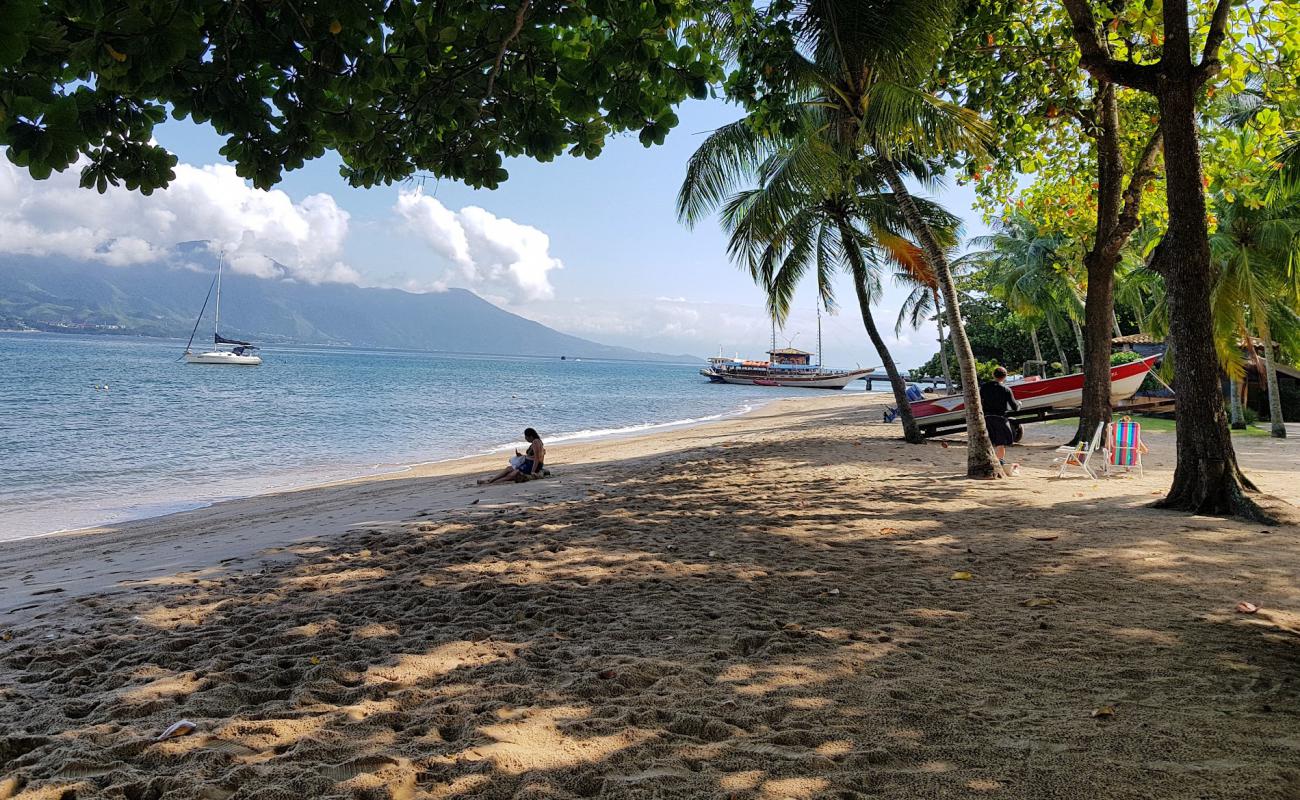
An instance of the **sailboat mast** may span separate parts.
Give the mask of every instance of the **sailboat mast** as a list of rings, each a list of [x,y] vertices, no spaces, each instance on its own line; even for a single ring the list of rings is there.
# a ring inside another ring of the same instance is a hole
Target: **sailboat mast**
[[[817,365],[820,369],[822,365],[822,332],[820,308],[821,308],[820,303],[817,307],[817,328],[818,332],[817,345]]]
[[[214,338],[219,335],[220,302],[221,296],[221,285],[222,271],[224,260],[224,252],[222,252],[219,260],[216,293],[216,302],[214,322]]]

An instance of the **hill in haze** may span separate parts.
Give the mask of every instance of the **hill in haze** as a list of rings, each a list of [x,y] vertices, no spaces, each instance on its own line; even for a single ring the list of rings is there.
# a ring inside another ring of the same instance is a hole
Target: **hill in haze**
[[[697,360],[690,356],[657,354],[604,345],[563,333],[506,311],[461,288],[423,295],[394,289],[363,288],[348,284],[314,284],[258,278],[227,272],[223,280],[222,334],[263,344],[289,343],[541,356],[686,361]],[[179,249],[177,263],[116,267],[51,258],[0,255],[0,328],[188,338],[214,274],[182,265]],[[210,304],[196,340],[210,342],[213,309]],[[182,260],[193,262],[201,259],[192,246]]]

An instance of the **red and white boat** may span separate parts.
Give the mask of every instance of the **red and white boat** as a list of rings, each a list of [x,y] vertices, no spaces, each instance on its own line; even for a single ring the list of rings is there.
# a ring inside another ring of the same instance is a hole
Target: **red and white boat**
[[[1073,409],[1081,407],[1084,378],[1082,371],[1068,375],[1045,379],[1033,377],[1005,383],[1021,406],[1018,414],[1037,411]],[[963,395],[957,394],[910,404],[917,425],[932,429],[965,421],[965,403]],[[1131,397],[1137,392],[1159,355],[1136,361],[1111,367],[1111,403],[1116,404]]]

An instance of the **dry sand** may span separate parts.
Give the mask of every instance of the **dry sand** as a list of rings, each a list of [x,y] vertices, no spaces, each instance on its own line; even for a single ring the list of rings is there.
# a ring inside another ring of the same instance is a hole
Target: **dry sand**
[[[998,483],[961,480],[963,448],[903,445],[859,395],[777,403],[742,419],[630,440],[552,448],[556,478],[518,486],[472,487],[472,478],[496,464],[466,460],[377,479],[246,500],[93,533],[0,544],[0,798],[870,797],[1135,798],[1300,798],[1300,530],[1162,513],[1145,507],[1169,483],[1173,437],[1151,433],[1146,477],[1050,480],[1051,448],[1068,429],[1037,425],[1014,457],[1025,464],[1021,477]],[[1300,441],[1238,440],[1244,466],[1265,490],[1300,504]],[[152,737],[182,717],[198,724],[195,734],[155,744]],[[1255,615],[1233,613],[1242,599],[1262,607]]]

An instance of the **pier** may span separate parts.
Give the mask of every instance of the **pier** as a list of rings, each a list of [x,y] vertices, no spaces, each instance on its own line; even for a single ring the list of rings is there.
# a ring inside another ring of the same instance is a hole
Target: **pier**
[[[905,383],[916,384],[924,390],[950,392],[948,382],[941,376],[935,377],[905,378]],[[889,391],[889,377],[883,373],[877,374],[873,373],[860,379],[867,383],[867,391]],[[878,381],[881,385],[879,387],[875,386]]]

